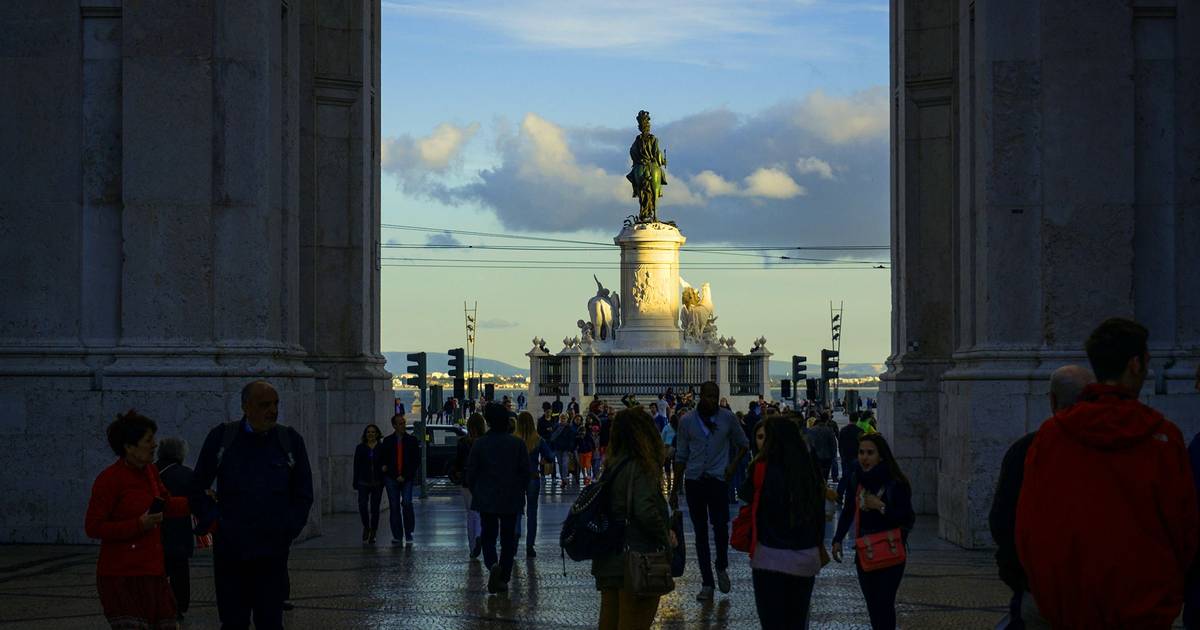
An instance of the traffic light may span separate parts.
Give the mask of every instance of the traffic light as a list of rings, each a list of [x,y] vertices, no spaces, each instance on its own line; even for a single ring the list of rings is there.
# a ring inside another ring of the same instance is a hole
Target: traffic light
[[[807,356],[799,355],[792,355],[792,382],[798,385],[807,378],[806,369]]]
[[[494,401],[495,395],[495,389],[493,383],[485,383],[484,386],[484,399],[490,402]]]
[[[821,379],[827,382],[837,379],[839,374],[839,357],[839,351],[824,349],[821,352]]]
[[[789,379],[781,379],[780,383],[781,387],[781,398],[786,399],[792,398],[792,381]]]
[[[447,351],[450,356],[448,374],[453,380],[453,397],[461,401],[465,399],[464,360],[465,353],[463,348],[457,348]]]
[[[407,359],[410,364],[406,371],[414,376],[405,380],[408,385],[415,386],[423,390],[426,388],[427,380],[427,360],[425,352],[407,353]]]
[[[805,383],[806,387],[806,399],[809,401],[815,401],[818,399],[819,387],[819,380],[815,378],[808,378]]]

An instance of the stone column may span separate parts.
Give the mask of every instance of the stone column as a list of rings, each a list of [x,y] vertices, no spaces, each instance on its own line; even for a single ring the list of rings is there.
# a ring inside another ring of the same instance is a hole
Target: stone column
[[[681,304],[681,291],[679,279],[679,250],[686,240],[674,226],[662,223],[643,223],[626,227],[614,240],[621,248],[621,327],[617,333],[617,348],[631,350],[654,349],[658,350],[679,349],[682,343],[682,333],[678,323]]]
[[[343,2],[339,0],[304,0],[300,31],[300,191],[300,342],[308,352],[306,363],[320,374],[322,414],[328,418],[328,447],[321,451],[321,473],[331,490],[322,506],[327,511],[354,511],[358,508],[351,486],[353,453],[364,425],[372,422],[386,427],[392,412],[392,389],[380,349],[379,87],[379,2]]]

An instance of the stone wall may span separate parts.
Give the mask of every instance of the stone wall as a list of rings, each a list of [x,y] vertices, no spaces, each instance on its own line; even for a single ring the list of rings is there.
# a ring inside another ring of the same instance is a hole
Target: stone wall
[[[896,438],[899,459],[920,462],[937,452],[936,505],[943,537],[968,547],[991,545],[986,519],[999,462],[1012,440],[1038,427],[1049,414],[1048,375],[1061,364],[1086,362],[1081,345],[1092,328],[1107,316],[1135,317],[1151,329],[1152,376],[1141,398],[1176,421],[1190,438],[1200,427],[1200,397],[1191,387],[1200,348],[1195,243],[1200,235],[1200,152],[1200,84],[1195,83],[1200,15],[1191,3],[1100,3],[1060,0],[1029,2],[912,0],[895,2],[893,50],[895,109],[893,224],[893,354],[881,393],[881,418]],[[941,83],[950,86],[947,112],[933,121],[926,117],[931,69],[943,69]],[[952,282],[926,282],[930,260],[948,253]],[[936,356],[911,379],[909,366],[928,349]],[[928,140],[932,135],[950,138],[950,154]],[[935,313],[914,309],[914,304],[937,307]],[[936,425],[937,442],[916,437],[931,434]]]
[[[378,9],[331,1],[213,0],[191,3],[123,3],[118,0],[75,0],[0,7],[0,28],[13,35],[0,44],[0,76],[12,89],[0,122],[1,165],[8,177],[0,195],[0,437],[7,442],[0,479],[0,542],[83,542],[82,522],[91,480],[114,459],[104,440],[104,429],[116,414],[134,406],[160,423],[159,435],[188,438],[193,459],[208,428],[240,415],[238,393],[247,380],[266,377],[281,391],[281,421],[302,431],[312,460],[320,504],[329,510],[342,490],[351,449],[338,422],[386,419],[391,389],[379,352],[377,239],[378,235]],[[305,88],[302,60],[347,59],[345,51],[357,51],[359,74],[336,87],[358,123],[328,145],[310,141],[300,123],[303,104],[321,98]],[[321,186],[302,185],[302,163],[339,165],[342,171],[312,174],[313,181],[350,196],[316,203]],[[330,31],[301,38],[307,15],[332,22]],[[320,225],[355,231],[353,239],[329,236]],[[313,511],[312,531],[319,531],[320,509]]]

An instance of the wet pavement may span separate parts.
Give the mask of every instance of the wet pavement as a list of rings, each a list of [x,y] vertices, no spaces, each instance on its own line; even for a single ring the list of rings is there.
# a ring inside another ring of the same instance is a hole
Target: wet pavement
[[[384,511],[379,543],[372,547],[361,545],[358,515],[341,514],[324,518],[326,534],[303,542],[293,548],[290,565],[294,610],[284,617],[289,628],[483,629],[488,628],[595,628],[600,598],[586,564],[567,561],[565,575],[556,540],[561,522],[577,492],[543,494],[536,559],[525,559],[523,539],[508,595],[490,597],[485,590],[487,573],[480,562],[469,560],[463,531],[464,509],[457,493],[437,482],[428,499],[416,501],[418,525],[413,546],[390,545]],[[1009,592],[997,578],[991,551],[965,551],[936,538],[936,517],[920,517],[910,541],[910,557],[898,600],[900,626],[918,629],[993,628],[1005,611]],[[96,546],[0,546],[0,627],[61,629],[106,627],[95,590]],[[655,628],[758,628],[747,555],[731,551],[730,568],[734,591],[703,605],[693,599],[701,584],[693,549],[689,548],[687,572],[661,604]],[[870,628],[852,564],[828,564],[817,578],[811,613],[811,628]],[[198,551],[192,563],[193,601],[184,628],[218,628],[210,551]],[[690,524],[686,527],[689,547],[692,542]]]

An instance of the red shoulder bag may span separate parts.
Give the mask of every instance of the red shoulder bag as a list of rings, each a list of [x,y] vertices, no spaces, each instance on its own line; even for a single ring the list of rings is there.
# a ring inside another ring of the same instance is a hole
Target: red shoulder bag
[[[861,485],[857,487],[855,513],[855,545],[857,559],[864,572],[870,572],[902,564],[906,561],[906,551],[901,534],[901,530],[896,528],[873,534],[860,535],[860,511],[861,497],[864,491]]]

